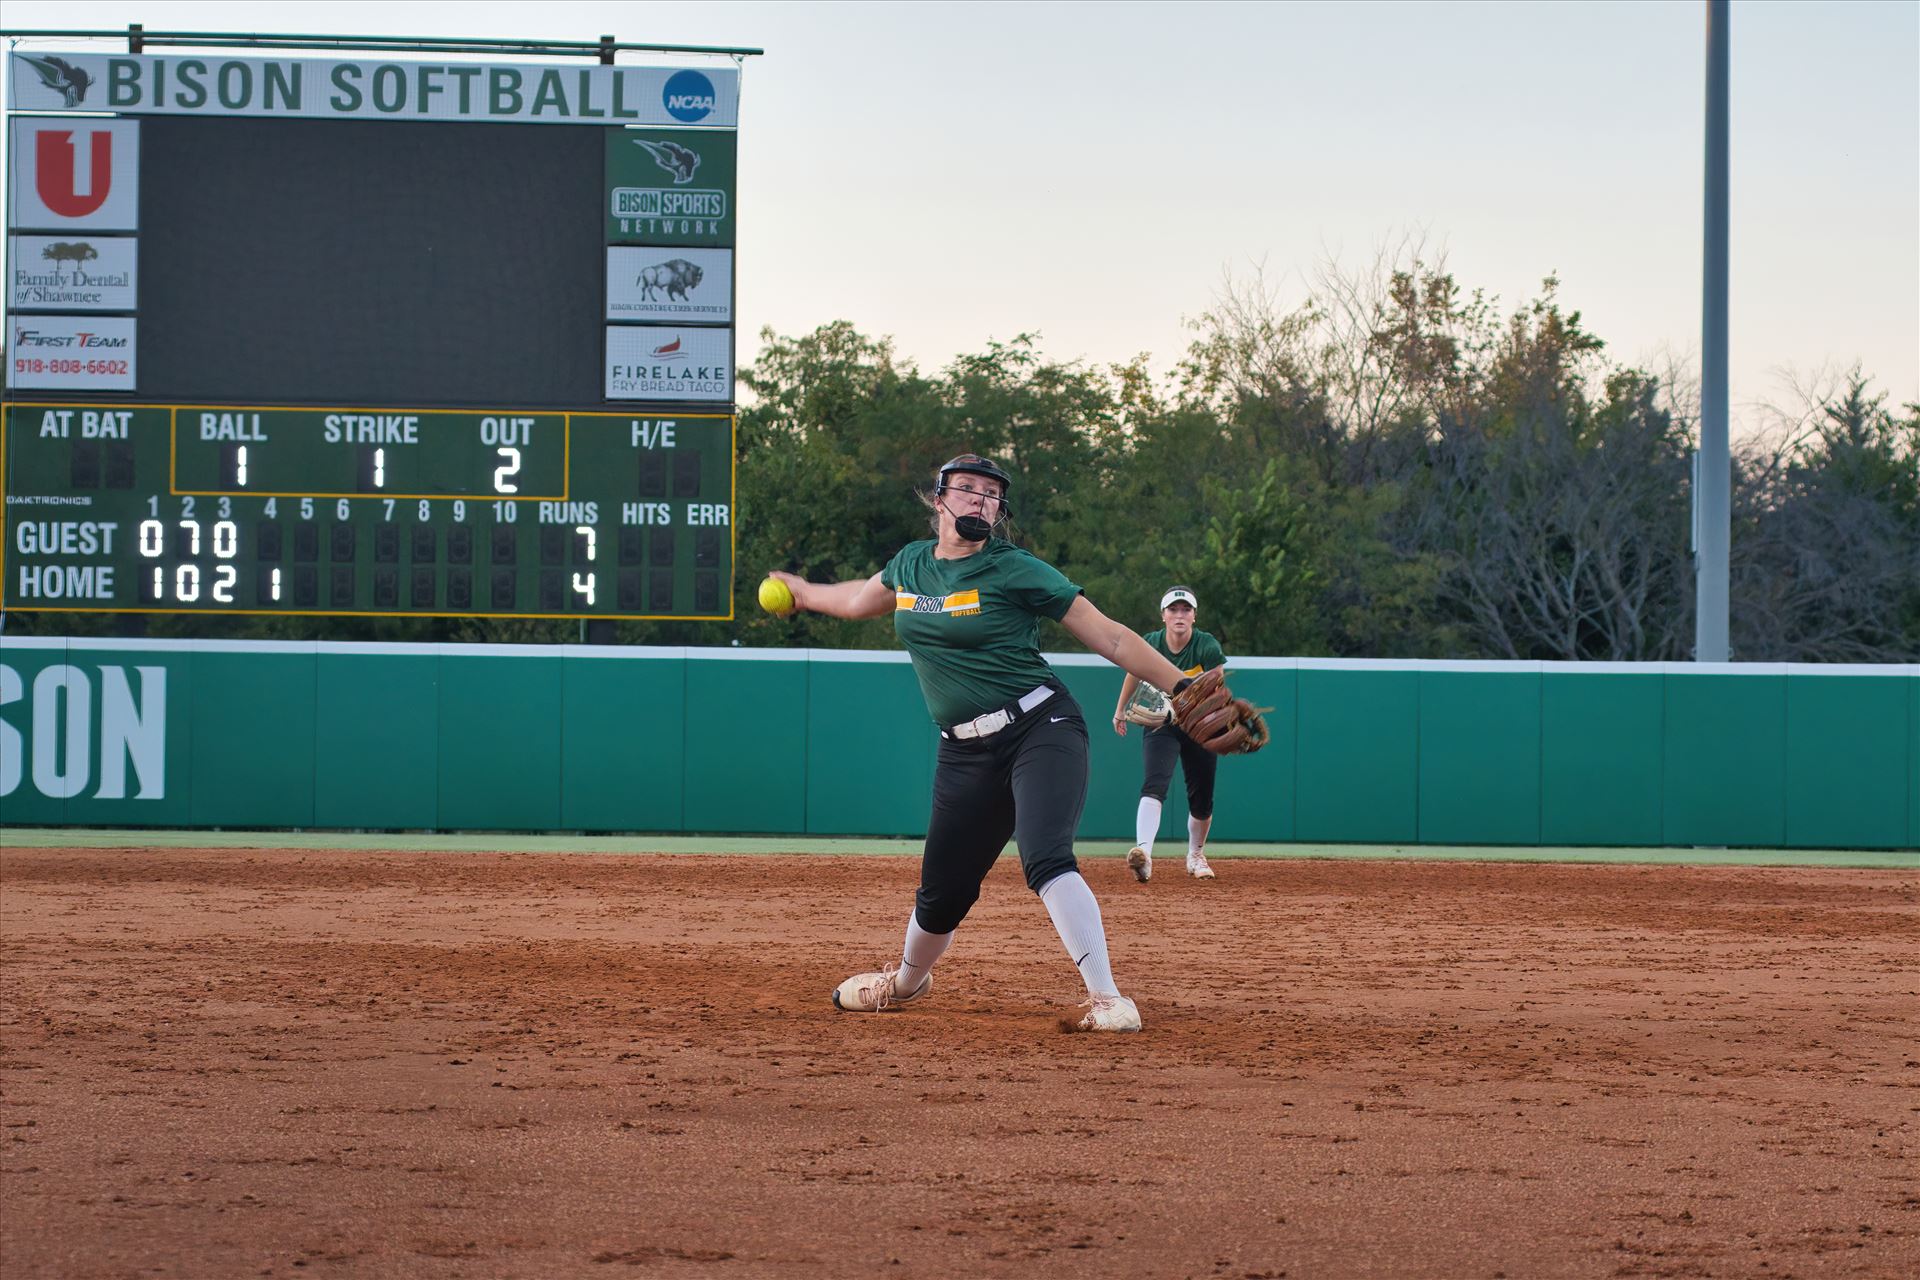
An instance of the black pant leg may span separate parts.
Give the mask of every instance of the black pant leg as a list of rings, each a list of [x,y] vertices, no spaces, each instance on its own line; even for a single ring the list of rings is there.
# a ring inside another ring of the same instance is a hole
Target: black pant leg
[[[1089,772],[1089,745],[1086,725],[1077,705],[1061,694],[1041,709],[1033,724],[1020,735],[1012,762],[1012,783],[1016,816],[1015,834],[1028,886],[1037,893],[1060,874],[1078,869],[1072,846],[1085,803]]]
[[[1209,819],[1213,813],[1216,776],[1219,757],[1181,733],[1180,738],[1180,755],[1187,793],[1190,816],[1197,819]]]
[[[944,738],[939,742],[930,819],[923,855],[921,883],[916,895],[915,917],[922,929],[942,935],[955,929],[978,899],[980,885],[1015,830],[1014,794],[1000,753],[992,748],[991,741],[966,743]]]
[[[1169,787],[1176,761],[1180,759],[1183,736],[1176,729],[1166,728],[1146,731],[1143,736],[1144,779],[1140,794],[1144,797],[1164,801]]]

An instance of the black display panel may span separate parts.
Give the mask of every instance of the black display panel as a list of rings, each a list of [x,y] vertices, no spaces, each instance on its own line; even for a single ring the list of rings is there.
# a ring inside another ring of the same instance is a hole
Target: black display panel
[[[605,130],[589,126],[180,118],[155,116],[140,125],[139,400],[251,404],[510,406],[520,409],[575,408],[604,403],[602,355],[605,252],[601,222]]]

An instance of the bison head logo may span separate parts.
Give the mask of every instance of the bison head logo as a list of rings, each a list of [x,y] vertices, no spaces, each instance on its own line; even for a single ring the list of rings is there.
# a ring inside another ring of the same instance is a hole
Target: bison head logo
[[[88,73],[63,59],[55,56],[36,57],[22,54],[20,58],[34,68],[43,86],[62,94],[65,108],[74,108],[84,101],[93,78]]]
[[[643,301],[657,301],[657,291],[664,290],[668,299],[686,301],[690,290],[698,287],[704,276],[700,266],[683,259],[676,259],[643,268],[636,280]]]
[[[701,157],[697,152],[671,141],[654,142],[641,139],[633,139],[634,143],[646,150],[653,158],[658,166],[672,175],[675,186],[691,182],[701,162]]]

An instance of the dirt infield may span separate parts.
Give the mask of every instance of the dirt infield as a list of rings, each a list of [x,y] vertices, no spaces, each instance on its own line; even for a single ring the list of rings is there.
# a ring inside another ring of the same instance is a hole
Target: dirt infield
[[[843,975],[894,957],[917,868],[910,859],[13,849],[0,857],[0,1271],[10,1280],[44,1276],[1201,1276],[1910,1276],[1920,1272],[1920,879],[1912,871],[1223,861],[1215,884],[1186,881],[1175,860],[1143,887],[1112,859],[1085,864],[1106,913],[1118,975],[1148,1024],[1138,1037],[1060,1035],[1078,985],[1041,908],[1004,859],[946,961],[930,1002],[891,1016],[836,1015],[826,994]]]

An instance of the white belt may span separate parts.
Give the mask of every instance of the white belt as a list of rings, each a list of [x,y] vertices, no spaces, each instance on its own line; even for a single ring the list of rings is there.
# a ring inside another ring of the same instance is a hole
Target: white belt
[[[1003,708],[951,727],[943,732],[952,738],[966,740],[991,736],[1008,726],[1016,717],[1010,710]],[[1052,696],[1055,691],[1049,686],[1042,684],[1021,697],[1017,704],[1022,715],[1029,712]]]

